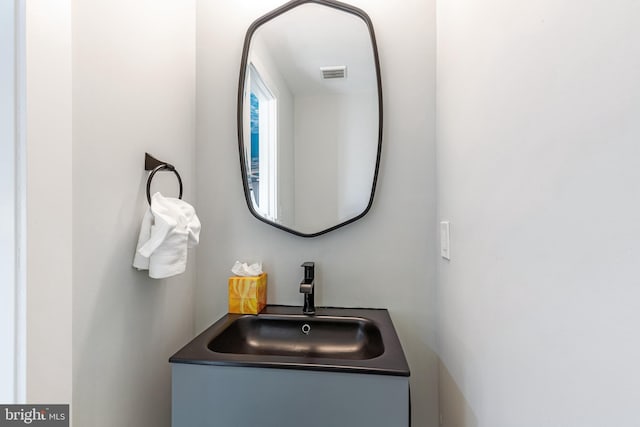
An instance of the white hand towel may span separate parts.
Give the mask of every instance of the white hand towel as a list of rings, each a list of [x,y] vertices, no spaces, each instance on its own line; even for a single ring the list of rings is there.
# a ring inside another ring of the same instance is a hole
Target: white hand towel
[[[136,254],[133,266],[139,269],[148,269],[150,278],[164,278],[179,274],[185,271],[187,262],[187,248],[198,245],[201,225],[193,207],[180,199],[163,197],[160,193],[155,193],[152,197],[151,206],[148,212],[151,218],[146,213],[142,223]]]
[[[151,230],[153,222],[153,216],[150,208],[148,208],[144,214],[141,226],[133,262],[133,266],[139,270],[149,270],[149,257],[146,257],[140,254],[138,250],[141,247],[150,239],[151,234]]]

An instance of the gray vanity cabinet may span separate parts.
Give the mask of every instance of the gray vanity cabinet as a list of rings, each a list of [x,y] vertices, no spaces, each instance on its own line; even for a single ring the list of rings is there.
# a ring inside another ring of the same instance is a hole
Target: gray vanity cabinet
[[[409,426],[409,378],[400,376],[303,370],[173,363],[172,368],[172,427],[386,427],[400,427]]]

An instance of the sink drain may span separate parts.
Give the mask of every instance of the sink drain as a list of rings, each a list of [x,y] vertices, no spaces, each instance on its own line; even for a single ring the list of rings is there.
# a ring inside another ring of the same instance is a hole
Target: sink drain
[[[310,333],[311,327],[309,324],[303,324],[302,328],[301,328],[303,333],[306,335],[308,335]]]

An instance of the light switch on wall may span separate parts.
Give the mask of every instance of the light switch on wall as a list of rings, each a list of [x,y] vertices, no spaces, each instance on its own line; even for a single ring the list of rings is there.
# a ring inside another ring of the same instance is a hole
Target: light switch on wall
[[[449,221],[441,221],[440,224],[441,253],[441,257],[447,260],[450,260],[450,225]]]

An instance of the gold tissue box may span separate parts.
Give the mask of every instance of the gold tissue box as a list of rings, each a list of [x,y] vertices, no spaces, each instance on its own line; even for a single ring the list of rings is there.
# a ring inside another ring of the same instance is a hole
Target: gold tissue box
[[[258,314],[266,305],[267,283],[267,274],[263,273],[258,276],[238,276],[230,277],[228,283],[228,292],[229,298],[228,309],[229,313],[240,314]]]

